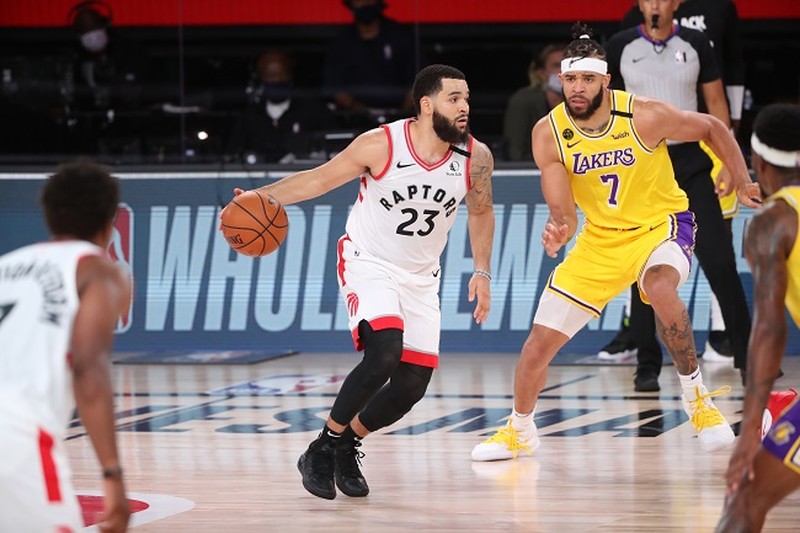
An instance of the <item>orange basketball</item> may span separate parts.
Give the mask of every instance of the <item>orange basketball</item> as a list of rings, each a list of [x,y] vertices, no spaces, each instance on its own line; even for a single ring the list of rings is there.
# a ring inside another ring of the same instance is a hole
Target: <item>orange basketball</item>
[[[288,220],[286,212],[282,205],[276,200],[263,191],[250,190],[233,198],[223,211],[221,219],[221,230],[228,244],[239,253],[249,256],[265,256],[278,248],[285,238],[288,230]]]

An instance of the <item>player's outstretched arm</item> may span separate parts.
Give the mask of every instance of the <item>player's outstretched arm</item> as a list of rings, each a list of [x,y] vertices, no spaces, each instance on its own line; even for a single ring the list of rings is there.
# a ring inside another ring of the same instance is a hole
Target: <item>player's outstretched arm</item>
[[[560,159],[555,141],[553,137],[547,116],[537,122],[532,131],[532,147],[534,158],[541,171],[541,186],[544,197],[550,211],[550,217],[542,235],[542,243],[548,256],[556,258],[558,250],[572,238],[577,230],[577,213],[574,199],[566,169]]]
[[[681,110],[667,103],[652,99],[637,97],[634,104],[634,123],[640,136],[648,146],[655,147],[665,139],[686,142],[704,141],[719,158],[731,174],[737,191],[737,197],[741,204],[753,208],[759,208],[761,204],[760,187],[752,182],[747,166],[737,142],[728,128],[722,121],[708,114]]]
[[[291,204],[318,197],[344,184],[357,178],[366,171],[370,171],[375,175],[383,171],[388,163],[389,151],[389,139],[383,128],[376,128],[360,134],[349,145],[330,160],[317,167],[290,175],[274,183],[260,188],[284,205]]]
[[[110,373],[110,358],[114,336],[113,332],[120,314],[129,304],[131,288],[129,278],[107,258],[92,256],[83,259],[79,264],[77,277],[80,300],[80,305],[73,328],[71,352],[74,394],[78,411],[95,450],[104,479],[104,513],[99,525],[102,532],[126,532],[130,511],[126,497],[116,440],[112,387]]]
[[[471,187],[465,198],[468,212],[468,228],[474,263],[475,271],[482,274],[474,274],[469,281],[468,290],[468,299],[471,303],[477,298],[477,302],[473,314],[477,323],[483,323],[488,315],[490,308],[490,289],[489,284],[491,256],[495,224],[493,206],[493,201],[491,177],[494,169],[494,160],[491,152],[486,145],[475,140],[470,161],[470,171]]]
[[[797,213],[783,201],[776,201],[764,211],[754,216],[748,226],[745,242],[745,254],[753,274],[754,290],[754,310],[753,325],[748,348],[748,373],[745,393],[744,410],[738,442],[732,454],[726,476],[729,494],[736,491],[743,479],[754,479],[753,461],[761,441],[761,428],[762,416],[775,380],[780,370],[780,365],[787,339],[787,328],[784,305],[784,300],[788,284],[787,260],[797,237]]]

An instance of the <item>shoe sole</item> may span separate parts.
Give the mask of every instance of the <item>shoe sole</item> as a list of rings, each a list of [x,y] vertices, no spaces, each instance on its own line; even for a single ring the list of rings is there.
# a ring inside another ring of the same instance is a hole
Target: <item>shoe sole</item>
[[[613,353],[602,351],[597,354],[597,359],[605,361],[624,361],[636,357],[637,353],[636,348],[631,350],[624,350],[620,352]]]
[[[653,386],[634,386],[634,391],[637,392],[658,392],[662,389],[660,389],[660,385],[656,384],[653,388]]]
[[[471,460],[474,462],[497,462],[520,459],[521,458],[533,456],[536,451],[541,445],[541,440],[537,438],[529,444],[530,448],[530,451],[525,451],[518,453],[516,457],[511,454],[499,456],[499,453],[491,456],[477,457],[475,456],[474,449],[471,453]]]
[[[369,494],[369,490],[367,487],[366,492],[360,493],[362,492],[348,492],[348,489],[344,485],[339,483],[338,478],[335,481],[337,487],[341,492],[347,496],[352,497],[365,497]]]
[[[311,494],[317,497],[324,499],[331,500],[335,499],[336,495],[335,489],[333,492],[322,491],[311,485],[307,482],[303,473],[303,459],[304,455],[300,455],[302,456],[298,459],[297,465],[298,469],[301,474],[303,487]]]

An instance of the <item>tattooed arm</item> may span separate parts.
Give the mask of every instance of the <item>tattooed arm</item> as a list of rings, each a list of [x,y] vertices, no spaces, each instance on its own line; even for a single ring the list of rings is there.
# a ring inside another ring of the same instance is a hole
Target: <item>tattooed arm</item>
[[[787,260],[797,237],[797,212],[783,201],[778,200],[753,218],[748,227],[745,243],[745,254],[753,274],[754,294],[754,309],[753,326],[748,347],[747,374],[743,419],[741,424],[739,440],[730,461],[726,477],[730,491],[737,490],[743,475],[752,480],[753,474],[753,459],[760,444],[761,420],[775,379],[779,371],[787,336],[784,302],[788,284]]]
[[[470,177],[471,187],[466,196],[466,202],[468,213],[468,228],[475,269],[489,273],[494,232],[494,216],[491,178],[494,167],[494,160],[491,152],[486,145],[475,140],[470,161]],[[469,302],[474,301],[476,296],[478,300],[473,314],[477,323],[482,323],[488,314],[490,302],[489,278],[478,275],[473,275],[469,283]]]

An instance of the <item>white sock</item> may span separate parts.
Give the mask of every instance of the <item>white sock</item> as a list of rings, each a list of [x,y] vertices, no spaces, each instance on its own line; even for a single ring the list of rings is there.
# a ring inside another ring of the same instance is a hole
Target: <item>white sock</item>
[[[726,329],[725,323],[722,315],[719,303],[714,293],[712,291],[711,296],[711,300],[710,327],[710,331],[725,331]]]
[[[696,387],[703,387],[703,381],[700,369],[699,367],[695,371],[688,375],[684,375],[678,374],[683,391],[687,393],[687,398],[694,399],[696,395],[695,391]]]
[[[534,411],[527,413],[520,413],[513,409],[512,408],[512,413],[509,419],[513,428],[522,433],[526,433],[529,432],[533,425],[533,419]]]

